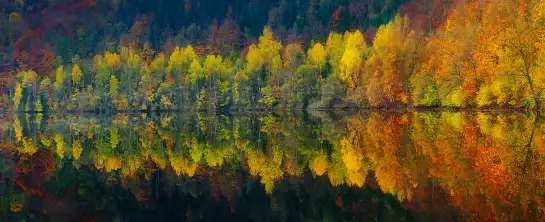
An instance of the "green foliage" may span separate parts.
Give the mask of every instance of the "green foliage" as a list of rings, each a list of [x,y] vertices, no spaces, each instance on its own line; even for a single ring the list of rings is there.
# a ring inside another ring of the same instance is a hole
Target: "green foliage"
[[[464,94],[462,90],[461,86],[459,86],[455,88],[442,99],[442,105],[448,107],[463,107],[465,103],[464,98]]]
[[[275,103],[277,103],[279,96],[278,94],[272,87],[268,86],[261,89],[263,96],[261,100],[260,98],[260,102],[264,104],[267,108],[272,108]]]
[[[116,97],[118,96],[119,82],[115,75],[111,75],[110,77],[109,88],[109,95],[112,97]]]

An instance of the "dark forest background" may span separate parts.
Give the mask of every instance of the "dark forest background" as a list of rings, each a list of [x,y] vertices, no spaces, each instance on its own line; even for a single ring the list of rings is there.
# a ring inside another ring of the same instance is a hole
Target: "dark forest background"
[[[217,49],[224,55],[235,54],[256,40],[265,26],[269,26],[280,41],[285,44],[295,42],[299,43],[306,48],[314,41],[324,42],[331,31],[342,33],[349,30],[358,29],[363,32],[367,40],[371,39],[379,26],[392,20],[397,13],[408,15],[425,31],[437,27],[446,16],[450,1],[446,0],[433,1],[429,0],[294,0],[161,0],[155,1],[133,0],[5,0],[0,2],[0,51],[1,73],[3,85],[13,80],[16,71],[20,63],[27,63],[39,73],[50,73],[53,66],[42,63],[52,63],[53,57],[59,57],[68,62],[76,55],[91,58],[94,54],[116,49],[120,45],[137,43],[140,48],[147,42],[157,51],[172,51],[176,45],[192,44],[200,53],[212,53]]]

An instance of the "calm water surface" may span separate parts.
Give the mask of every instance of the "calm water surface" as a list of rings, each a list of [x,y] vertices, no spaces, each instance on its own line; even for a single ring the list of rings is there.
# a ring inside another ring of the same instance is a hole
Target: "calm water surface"
[[[486,220],[509,221],[543,221],[545,206],[545,122],[533,114],[458,112],[423,112],[401,113],[365,112],[360,114],[326,113],[294,114],[181,114],[53,115],[5,114],[0,117],[0,213],[3,221],[340,221],[479,221]]]

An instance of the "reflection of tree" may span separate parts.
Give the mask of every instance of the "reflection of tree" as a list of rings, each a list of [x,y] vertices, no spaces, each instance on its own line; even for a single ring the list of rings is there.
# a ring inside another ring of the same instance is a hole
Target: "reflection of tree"
[[[361,200],[353,200],[339,190],[378,192],[369,187],[376,187],[409,209],[423,212],[432,211],[428,216],[460,213],[475,220],[490,218],[509,220],[520,218],[531,220],[543,215],[545,188],[543,184],[545,144],[544,124],[538,117],[515,114],[460,113],[452,112],[378,113],[371,112],[335,121],[329,117],[276,115],[235,116],[202,114],[198,116],[169,114],[153,115],[117,115],[110,117],[59,116],[45,117],[40,127],[35,126],[37,118],[8,118],[11,129],[1,130],[2,151],[10,167],[4,168],[14,172],[13,179],[24,192],[34,195],[44,191],[40,184],[68,183],[71,179],[63,176],[85,170],[94,172],[92,177],[102,178],[98,183],[113,189],[117,184],[141,203],[153,202],[163,191],[172,197],[179,189],[195,198],[210,196],[217,202],[227,201],[231,212],[248,206],[238,200],[256,189],[263,191],[263,198],[270,202],[272,211],[279,212],[286,217],[295,215],[292,201],[319,201],[313,207],[323,209],[323,216],[311,215],[316,218],[329,217],[325,214],[338,215],[339,211],[349,211],[355,216],[362,207]],[[298,192],[311,192],[306,183],[314,183],[322,186],[313,188],[312,199]],[[56,176],[58,181],[48,179]]]

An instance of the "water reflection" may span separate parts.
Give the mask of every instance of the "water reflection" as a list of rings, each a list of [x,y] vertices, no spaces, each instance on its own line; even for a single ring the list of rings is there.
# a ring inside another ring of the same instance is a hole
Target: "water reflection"
[[[54,219],[63,221],[84,220],[92,221],[207,220],[243,220],[266,221],[315,219],[328,221],[347,220],[502,220],[539,220],[544,216],[545,206],[545,124],[533,114],[436,112],[391,113],[365,112],[353,115],[321,113],[293,115],[279,114],[141,114],[44,116],[40,115],[3,115],[0,122],[1,156],[0,213],[10,220],[35,220]]]

